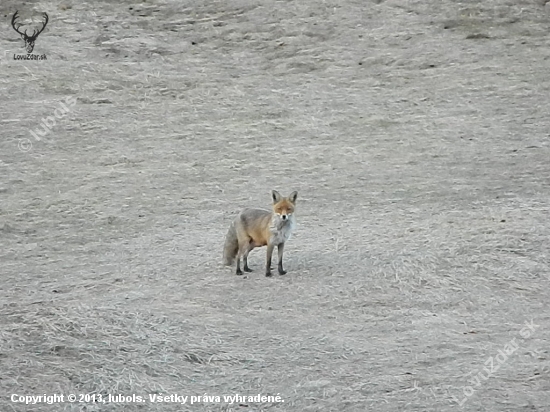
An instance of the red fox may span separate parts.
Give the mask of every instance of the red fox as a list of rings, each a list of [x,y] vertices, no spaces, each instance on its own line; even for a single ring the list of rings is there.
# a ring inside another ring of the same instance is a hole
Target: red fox
[[[237,256],[236,275],[243,275],[240,265],[240,259],[243,258],[244,271],[249,272],[253,271],[248,267],[248,255],[256,247],[267,246],[266,271],[266,276],[271,276],[271,263],[274,246],[278,246],[278,272],[281,276],[287,273],[283,268],[283,254],[285,242],[289,239],[296,224],[294,214],[297,194],[296,190],[287,197],[283,197],[276,190],[272,190],[273,208],[272,213],[266,210],[245,208],[238,216],[230,226],[226,236],[223,259],[226,266],[232,266]]]

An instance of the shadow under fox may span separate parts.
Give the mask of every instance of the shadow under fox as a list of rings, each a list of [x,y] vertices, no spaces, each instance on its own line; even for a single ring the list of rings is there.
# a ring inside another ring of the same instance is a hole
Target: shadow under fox
[[[283,197],[274,189],[271,193],[273,201],[273,212],[261,209],[246,208],[240,213],[230,226],[226,236],[223,261],[225,266],[232,266],[237,257],[236,270],[237,275],[243,275],[240,264],[241,256],[243,261],[243,271],[251,272],[248,263],[248,255],[256,247],[267,246],[266,266],[265,271],[266,276],[271,276],[271,264],[273,251],[276,245],[278,249],[278,272],[281,276],[287,273],[283,268],[283,255],[285,242],[290,238],[296,224],[294,213],[297,196],[296,190],[287,197]]]

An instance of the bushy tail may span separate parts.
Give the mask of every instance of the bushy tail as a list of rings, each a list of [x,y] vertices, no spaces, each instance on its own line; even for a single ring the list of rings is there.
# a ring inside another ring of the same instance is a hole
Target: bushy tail
[[[225,240],[223,256],[223,264],[227,266],[233,266],[235,258],[238,252],[238,243],[237,234],[234,223],[232,223],[227,233]]]

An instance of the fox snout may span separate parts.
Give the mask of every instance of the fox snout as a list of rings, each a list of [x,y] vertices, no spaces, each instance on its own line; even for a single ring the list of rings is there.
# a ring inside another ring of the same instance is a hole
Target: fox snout
[[[281,213],[277,213],[281,220],[285,221],[290,220],[292,212],[282,212]]]

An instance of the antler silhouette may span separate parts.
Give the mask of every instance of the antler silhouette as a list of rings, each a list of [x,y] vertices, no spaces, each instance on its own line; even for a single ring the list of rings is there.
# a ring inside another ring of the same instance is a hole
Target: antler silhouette
[[[29,36],[26,29],[23,33],[19,29],[23,24],[16,22],[19,16],[17,10],[12,17],[12,26],[16,32],[20,34],[23,39],[24,39],[26,48],[28,53],[32,53],[34,46],[35,41],[38,36],[46,27],[49,20],[47,13],[42,13],[44,17],[44,21],[42,27],[39,29],[33,29],[33,34]]]

